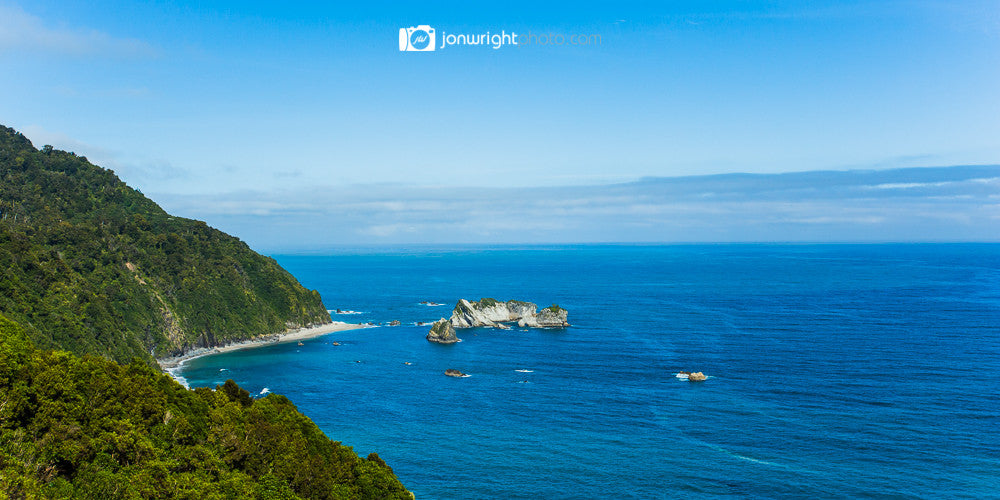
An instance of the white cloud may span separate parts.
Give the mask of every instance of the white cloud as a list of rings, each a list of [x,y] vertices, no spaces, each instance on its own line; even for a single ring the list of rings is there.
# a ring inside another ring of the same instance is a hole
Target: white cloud
[[[16,5],[0,5],[0,52],[38,52],[77,56],[88,55],[111,57],[147,57],[155,55],[157,51],[145,41],[129,38],[119,38],[97,30],[62,26],[54,27],[41,18],[28,13]]]
[[[415,243],[520,243],[717,241],[858,241],[995,240],[1000,231],[996,221],[996,185],[983,179],[996,179],[1000,166],[976,166],[875,171],[819,172],[747,176],[741,174],[649,180],[626,184],[545,188],[472,189],[387,185],[317,188],[294,191],[220,193],[213,195],[174,195],[152,196],[169,211],[208,222],[233,233],[261,249],[313,248],[339,244]],[[871,189],[879,185],[919,186],[925,189]]]
[[[74,152],[79,154],[97,157],[109,157],[113,155],[108,150],[88,144],[62,133],[48,130],[38,125],[27,125],[20,128],[21,132],[30,140],[37,149],[44,145],[51,145],[58,149]]]
[[[981,178],[964,179],[953,181],[925,182],[886,183],[876,185],[862,186],[862,189],[904,189],[927,188],[949,186],[963,182],[968,182],[980,184],[995,184],[1000,178],[995,177]]]
[[[35,147],[40,149],[44,145],[51,145],[56,149],[73,152],[87,158],[91,163],[113,171],[127,183],[134,187],[141,189],[149,185],[153,185],[169,180],[187,178],[191,175],[186,169],[176,167],[166,160],[145,158],[141,159],[125,158],[120,152],[94,145],[80,140],[60,132],[52,131],[38,125],[28,125],[19,128]]]
[[[397,235],[401,233],[414,233],[417,231],[417,227],[401,224],[387,224],[385,225],[375,225],[367,228],[359,229],[358,232],[362,234],[367,234],[381,238],[383,238]]]
[[[908,189],[928,187],[936,187],[945,186],[952,183],[950,182],[934,182],[932,183],[888,183],[871,186],[864,186],[865,189]]]

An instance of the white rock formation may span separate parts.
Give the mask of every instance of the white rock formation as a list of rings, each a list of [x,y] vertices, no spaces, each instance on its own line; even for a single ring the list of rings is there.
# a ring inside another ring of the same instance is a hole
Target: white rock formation
[[[473,302],[463,299],[459,300],[453,311],[450,322],[456,328],[491,327],[503,327],[505,323],[511,323],[515,322],[522,327],[565,327],[570,325],[567,321],[568,311],[557,306],[548,307],[539,311],[534,303],[512,300],[505,302],[501,302],[491,298],[484,298],[477,302]]]

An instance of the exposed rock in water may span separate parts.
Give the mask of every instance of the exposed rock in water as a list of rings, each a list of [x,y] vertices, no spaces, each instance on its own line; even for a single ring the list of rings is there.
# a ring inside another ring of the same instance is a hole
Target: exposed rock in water
[[[454,328],[449,320],[442,318],[433,324],[429,332],[426,337],[428,341],[440,343],[454,343],[458,341]]]
[[[695,372],[688,374],[688,381],[694,382],[697,381],[704,381],[708,378],[701,372]]]
[[[401,324],[402,323],[398,320],[394,320],[389,323],[389,326],[400,326]]]
[[[466,374],[456,369],[448,369],[445,371],[445,375],[453,377],[464,377],[467,375]]]
[[[471,302],[465,299],[459,300],[454,309],[450,321],[455,328],[491,327],[500,328],[506,323],[516,322],[520,327],[565,327],[570,325],[567,321],[568,311],[555,305],[538,311],[535,303],[512,300],[503,302],[490,298],[484,298],[477,302]]]
[[[453,310],[451,321],[456,328],[493,327],[500,323],[517,321],[525,316],[534,316],[537,306],[531,303],[512,300],[507,302],[501,302],[491,298],[484,298],[476,302],[471,302],[465,299],[460,299]]]
[[[526,318],[517,323],[522,327],[527,326],[531,327],[554,328],[560,328],[570,326],[568,322],[568,311],[556,305],[552,305],[541,310],[532,318]]]

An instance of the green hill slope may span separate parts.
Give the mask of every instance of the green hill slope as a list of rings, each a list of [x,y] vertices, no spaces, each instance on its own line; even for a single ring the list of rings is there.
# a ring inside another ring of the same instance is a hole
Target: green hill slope
[[[215,499],[247,498],[280,499],[308,498],[315,499],[412,499],[387,465],[375,453],[363,460],[350,449],[330,440],[284,396],[271,395],[255,400],[231,381],[213,391],[204,387],[191,391],[146,364],[122,365],[92,356],[80,358],[65,352],[35,350],[19,326],[0,315],[0,498],[94,498],[111,499],[166,498]]]
[[[147,361],[198,346],[209,346],[331,321],[318,293],[305,289],[272,259],[257,254],[239,240],[198,221],[170,216],[152,201],[124,184],[113,172],[91,164],[83,157],[46,147],[38,151],[22,134],[0,125],[0,311],[25,327],[39,348],[60,348],[79,354],[90,353],[125,362],[137,356]]]

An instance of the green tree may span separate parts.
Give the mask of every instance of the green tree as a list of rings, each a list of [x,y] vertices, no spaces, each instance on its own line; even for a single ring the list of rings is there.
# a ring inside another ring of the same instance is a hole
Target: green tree
[[[140,361],[125,366],[101,358],[34,349],[21,327],[0,314],[0,484],[0,498],[208,498],[412,499],[387,465],[374,453],[364,460],[347,447],[330,440],[286,398],[275,394],[256,400],[231,380],[215,389],[189,390]]]

